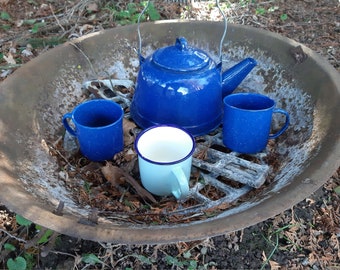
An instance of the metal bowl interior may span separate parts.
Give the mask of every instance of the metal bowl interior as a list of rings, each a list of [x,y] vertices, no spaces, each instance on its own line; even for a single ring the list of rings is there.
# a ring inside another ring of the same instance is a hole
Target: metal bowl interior
[[[59,46],[39,56],[23,66],[1,84],[0,97],[0,199],[8,208],[38,224],[68,235],[96,241],[143,244],[152,243],[165,243],[201,239],[241,229],[265,220],[291,207],[318,189],[340,165],[340,84],[338,72],[316,53],[294,41],[270,32],[245,26],[229,25],[226,39],[223,46],[223,69],[227,68],[247,57],[254,57],[260,63],[241,84],[238,91],[254,91],[269,95],[277,101],[277,106],[290,112],[292,121],[289,130],[275,141],[284,161],[273,182],[255,197],[217,216],[200,221],[171,225],[117,224],[100,218],[97,225],[80,224],[79,219],[88,216],[90,209],[78,206],[71,198],[66,186],[59,180],[56,160],[50,156],[46,141],[63,133],[61,121],[62,116],[80,102],[82,93],[81,86],[84,81],[113,74],[117,78],[135,80],[139,67],[138,57],[135,51],[138,45],[136,24],[112,29],[86,36]],[[207,51],[216,59],[223,24],[216,22],[197,22],[163,21],[141,24],[143,55],[149,55],[157,48],[172,44],[175,37],[184,36],[192,44]],[[300,45],[307,57],[302,63],[297,63],[290,50]],[[64,214],[60,216],[53,213],[60,200],[65,202]],[[91,66],[85,56],[91,61]]]

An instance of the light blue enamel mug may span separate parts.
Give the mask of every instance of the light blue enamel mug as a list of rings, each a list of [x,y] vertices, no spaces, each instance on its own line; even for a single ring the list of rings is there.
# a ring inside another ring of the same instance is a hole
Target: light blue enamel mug
[[[145,188],[150,192],[159,196],[165,196],[172,195],[179,199],[185,198],[189,193],[189,184],[192,161],[192,156],[195,149],[195,141],[192,135],[183,129],[176,126],[162,125],[157,125],[149,128],[141,132],[137,137],[135,142],[135,146],[138,156],[139,169],[142,183]]]

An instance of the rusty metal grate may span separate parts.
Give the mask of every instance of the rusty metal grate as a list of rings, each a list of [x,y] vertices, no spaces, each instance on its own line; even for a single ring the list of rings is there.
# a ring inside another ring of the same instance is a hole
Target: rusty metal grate
[[[195,212],[213,208],[220,205],[233,203],[246,194],[254,188],[259,188],[265,181],[271,168],[266,164],[259,164],[240,157],[238,153],[228,151],[223,145],[222,140],[222,129],[220,128],[214,133],[197,138],[197,144],[193,160],[193,166],[200,169],[200,175],[203,181],[198,181],[194,186],[190,188],[190,194],[188,199],[192,198],[199,202],[197,207],[182,210],[177,212],[183,214],[189,214]],[[213,188],[213,192],[221,194],[219,199],[214,200],[202,194],[200,191],[207,187]],[[252,156],[254,160],[263,160],[266,155],[265,153],[260,153]],[[200,154],[204,153],[204,159],[195,157]]]
[[[223,176],[230,179],[255,188],[259,188],[264,183],[269,170],[269,166],[265,164],[258,164],[238,156],[237,152],[232,152],[228,153],[228,149],[223,146],[222,139],[222,130],[220,127],[215,135],[208,135],[204,136],[204,142],[199,142],[196,151],[203,151],[206,149],[208,158],[204,160],[194,158],[193,165],[209,172],[212,177]],[[258,160],[263,160],[265,153],[260,153],[253,156]]]
[[[178,214],[183,216],[200,213],[217,207],[223,205],[235,203],[238,199],[245,195],[250,191],[263,185],[270,172],[271,167],[266,164],[267,153],[263,152],[253,155],[246,155],[233,152],[228,149],[223,145],[222,138],[222,129],[220,126],[217,130],[207,135],[201,136],[196,138],[196,148],[193,157],[193,170],[199,173],[199,181],[191,181],[189,196],[184,200],[179,203],[183,206],[173,212],[167,212],[167,214]],[[105,80],[88,81],[83,84],[83,88],[88,90],[97,97],[109,99],[119,103],[124,108],[130,107],[132,94],[119,91],[123,88],[133,88],[133,82],[128,80]],[[129,113],[125,113],[125,118],[130,118]],[[206,195],[210,193],[204,189],[209,189],[212,197]],[[190,201],[190,207],[185,205]],[[136,133],[140,132],[139,128]]]

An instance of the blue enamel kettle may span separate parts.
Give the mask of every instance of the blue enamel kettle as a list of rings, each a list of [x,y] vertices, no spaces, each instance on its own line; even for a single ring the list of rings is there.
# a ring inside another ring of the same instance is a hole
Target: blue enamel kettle
[[[251,58],[245,59],[225,72],[221,74],[221,64],[216,64],[204,51],[189,46],[185,38],[181,37],[176,39],[175,45],[158,49],[152,55],[147,58],[141,57],[140,68],[136,83],[136,86],[130,109],[131,116],[137,125],[144,129],[157,124],[171,124],[180,126],[186,129],[194,136],[206,134],[213,130],[220,125],[222,118],[222,101],[223,97],[231,93],[239,84],[256,64],[255,60]]]
[[[197,136],[206,134],[218,127],[221,123],[222,119],[222,103],[223,97],[231,93],[257,64],[255,60],[251,58],[247,58],[226,71],[222,73],[222,61],[217,64],[207,53],[200,49],[190,46],[184,37],[178,37],[173,45],[157,49],[153,54],[145,58],[141,55],[141,50],[139,50],[140,68],[137,78],[135,90],[130,108],[131,116],[135,123],[144,129],[154,125],[163,124],[177,125],[189,131],[193,136]]]

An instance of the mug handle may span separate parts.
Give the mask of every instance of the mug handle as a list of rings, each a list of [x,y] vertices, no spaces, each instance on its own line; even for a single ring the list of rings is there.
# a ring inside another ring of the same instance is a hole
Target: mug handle
[[[68,119],[72,119],[72,113],[66,113],[63,117],[62,121],[64,126],[68,132],[72,135],[76,137],[77,135],[76,136],[76,131],[70,127],[68,120]]]
[[[276,133],[275,134],[271,134],[269,135],[269,139],[274,139],[281,135],[288,127],[290,122],[290,117],[287,111],[286,111],[282,109],[274,108],[273,113],[279,113],[285,115],[286,120],[284,126]]]
[[[179,199],[183,198],[188,195],[189,191],[189,189],[188,180],[180,166],[179,166],[172,169],[172,173],[176,176],[176,180],[177,179],[175,187],[173,187],[172,194],[177,198],[175,199]]]

